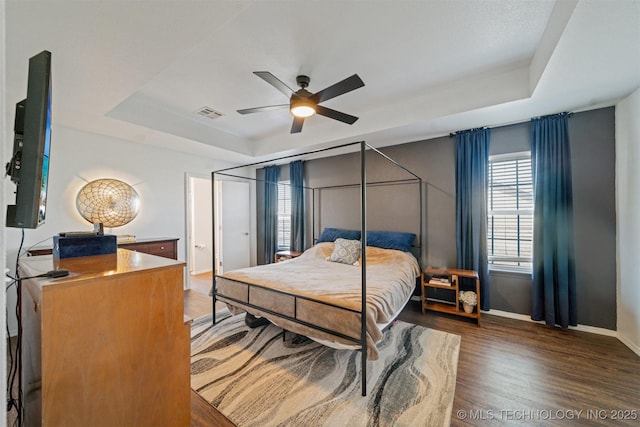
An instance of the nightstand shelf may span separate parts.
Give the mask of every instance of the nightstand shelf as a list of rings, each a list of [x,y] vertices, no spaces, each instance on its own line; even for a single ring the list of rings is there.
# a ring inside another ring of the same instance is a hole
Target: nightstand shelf
[[[274,258],[274,262],[279,262],[288,260],[299,256],[303,253],[301,252],[285,250],[281,251],[277,251],[275,254]]]
[[[479,280],[478,273],[472,270],[446,269],[428,267],[423,270],[421,281],[422,311],[423,315],[426,309],[469,318],[476,319],[478,325],[480,325],[480,308]],[[463,304],[459,300],[460,287],[459,278],[469,278],[475,280],[475,291],[477,298],[477,304],[471,313],[467,313],[463,308]],[[454,302],[450,303],[432,299],[427,296],[427,288],[446,290],[452,292],[454,297]],[[439,278],[446,283],[437,283],[435,279]]]

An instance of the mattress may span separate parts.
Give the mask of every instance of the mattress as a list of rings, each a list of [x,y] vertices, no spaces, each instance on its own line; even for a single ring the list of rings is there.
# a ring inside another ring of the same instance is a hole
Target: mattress
[[[361,330],[361,267],[326,260],[333,253],[334,242],[323,242],[312,247],[296,258],[287,261],[231,271],[216,277],[216,298],[227,303],[232,312],[246,311],[265,318],[286,330],[304,335],[328,345],[351,346],[360,342]],[[367,247],[367,311],[367,341],[368,359],[375,360],[379,356],[375,344],[382,338],[382,328],[396,317],[413,293],[416,279],[420,273],[418,262],[411,253],[374,247]]]

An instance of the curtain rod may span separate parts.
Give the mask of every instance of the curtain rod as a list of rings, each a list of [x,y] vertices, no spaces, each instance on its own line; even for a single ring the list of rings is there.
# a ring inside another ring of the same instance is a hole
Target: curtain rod
[[[526,123],[526,121],[520,121],[518,122],[510,123],[493,126],[492,127],[486,126],[475,128],[470,129],[468,130],[483,129],[490,129],[499,128],[517,125],[519,124]],[[455,137],[457,133],[464,132],[466,131],[466,130],[449,133],[449,137],[451,138]],[[570,112],[566,115],[571,118],[574,114],[574,112]],[[533,117],[536,118],[545,117],[543,116],[539,116],[537,117]],[[559,114],[563,114],[561,113],[556,113]],[[554,115],[556,114],[552,114],[550,115]]]

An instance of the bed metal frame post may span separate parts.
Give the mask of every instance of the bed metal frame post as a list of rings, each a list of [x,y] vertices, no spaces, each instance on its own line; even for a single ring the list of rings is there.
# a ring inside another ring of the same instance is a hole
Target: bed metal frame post
[[[312,221],[311,236],[311,240],[312,241],[308,242],[312,247],[315,243],[315,232],[316,228],[315,217],[315,208],[316,210],[315,201],[315,188],[311,188],[312,198]]]
[[[362,141],[360,147],[361,175],[361,180],[360,184],[361,188],[361,257],[361,329],[361,374],[362,394],[363,398],[367,393],[366,375],[367,361],[367,346],[366,335],[367,329],[366,325],[367,321],[366,310],[366,231],[366,208],[367,204],[366,199],[366,143]]]
[[[212,264],[213,268],[212,281],[212,324],[215,325],[216,323],[216,277],[217,273],[216,262],[216,197],[216,190],[215,192],[216,184],[215,177],[216,171],[212,172],[211,183],[212,209]]]
[[[425,242],[423,242],[423,198],[422,179],[418,178],[419,205],[419,232],[420,234],[418,242],[420,246],[420,254],[419,265],[422,266],[424,255],[424,248]]]

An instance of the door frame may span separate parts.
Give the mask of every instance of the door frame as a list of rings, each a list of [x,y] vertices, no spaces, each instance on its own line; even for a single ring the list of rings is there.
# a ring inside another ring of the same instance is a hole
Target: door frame
[[[185,172],[185,261],[186,265],[185,274],[185,289],[191,289],[190,278],[190,273],[193,261],[191,252],[192,242],[191,230],[192,224],[192,220],[191,187],[191,179],[195,178],[211,180],[211,174],[207,174],[190,172]],[[257,265],[257,216],[255,170],[248,170],[244,169],[242,175],[246,177],[249,184],[250,208],[253,213],[250,217],[250,265],[253,266]],[[217,247],[215,253],[218,255],[219,251]],[[216,203],[219,209],[220,204]],[[213,242],[214,246],[217,243]]]
[[[191,183],[192,179],[211,179],[210,175],[198,173],[185,172],[185,261],[186,265],[185,272],[185,289],[191,289],[190,279],[193,261],[192,256],[192,249],[193,245],[192,241],[193,213],[193,207],[191,201],[193,197]]]

